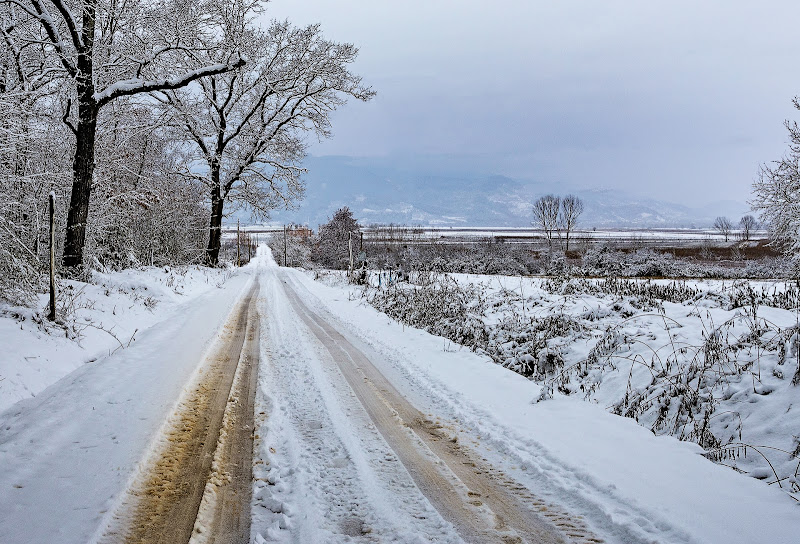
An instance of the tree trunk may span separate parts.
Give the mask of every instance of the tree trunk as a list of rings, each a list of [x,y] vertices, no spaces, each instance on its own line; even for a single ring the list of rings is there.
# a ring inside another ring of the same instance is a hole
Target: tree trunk
[[[95,163],[95,150],[98,106],[94,98],[93,61],[93,50],[95,26],[96,1],[88,1],[84,3],[82,15],[82,32],[83,45],[77,56],[77,70],[76,81],[78,105],[78,117],[76,131],[76,146],[73,164],[73,183],[67,220],[64,249],[62,262],[65,267],[72,268],[80,266],[83,261],[83,252],[85,244],[89,206]]]
[[[221,246],[221,231],[224,201],[221,196],[221,189],[219,183],[219,170],[212,167],[211,175],[212,179],[211,212],[208,247],[206,253],[206,260],[208,265],[215,266],[219,263],[219,254]]]
[[[65,242],[63,256],[63,266],[68,267],[79,267],[83,261],[83,253],[86,236],[86,229],[95,163],[95,148],[97,121],[97,109],[91,97],[86,105],[82,100],[79,106],[79,116],[76,134],[76,147],[73,164],[73,182],[66,228]]]
[[[55,226],[54,193],[51,192],[49,196],[49,272],[50,280],[49,303],[49,313],[48,318],[51,322],[56,320],[56,294],[55,271]]]

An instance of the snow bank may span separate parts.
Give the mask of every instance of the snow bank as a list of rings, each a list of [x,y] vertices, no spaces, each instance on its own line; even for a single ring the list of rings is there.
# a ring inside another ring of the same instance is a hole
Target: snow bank
[[[153,267],[112,273],[93,273],[92,283],[63,281],[59,293],[59,319],[65,323],[62,327],[54,326],[42,318],[46,311],[0,305],[0,344],[2,351],[0,358],[0,412],[21,400],[35,396],[50,385],[77,368],[133,344],[144,330],[177,311],[180,305],[223,284],[232,273],[227,270],[197,267],[159,268]],[[40,296],[39,308],[46,308],[48,298]]]

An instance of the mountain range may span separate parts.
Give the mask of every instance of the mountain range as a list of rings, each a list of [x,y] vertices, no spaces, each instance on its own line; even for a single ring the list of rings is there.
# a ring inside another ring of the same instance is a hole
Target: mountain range
[[[398,224],[432,226],[478,226],[523,227],[531,225],[533,201],[545,194],[575,194],[584,201],[585,209],[578,225],[586,228],[597,227],[647,228],[652,227],[709,227],[717,216],[727,216],[734,222],[749,211],[746,203],[731,201],[721,201],[696,207],[651,199],[618,189],[591,187],[566,187],[562,184],[514,179],[505,176],[470,172],[467,168],[449,165],[437,165],[387,158],[327,156],[321,157],[311,156],[306,159],[306,196],[295,210],[273,212],[272,222],[306,224],[314,228],[323,223],[339,208],[347,205],[361,224]]]

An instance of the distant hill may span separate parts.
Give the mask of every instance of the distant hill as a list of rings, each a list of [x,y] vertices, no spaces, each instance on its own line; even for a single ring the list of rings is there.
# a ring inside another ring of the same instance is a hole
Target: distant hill
[[[306,177],[306,198],[296,211],[276,211],[271,219],[278,223],[293,222],[307,224],[313,228],[327,220],[339,207],[348,206],[362,224],[385,223],[443,226],[450,225],[520,227],[530,225],[532,203],[543,194],[576,194],[584,200],[586,210],[579,221],[582,227],[709,227],[717,216],[724,215],[735,221],[749,210],[745,203],[724,201],[697,208],[639,197],[619,190],[598,188],[569,188],[559,184],[522,181],[502,176],[471,173],[456,165],[405,164],[393,159],[326,156],[308,158],[305,164],[309,171]]]

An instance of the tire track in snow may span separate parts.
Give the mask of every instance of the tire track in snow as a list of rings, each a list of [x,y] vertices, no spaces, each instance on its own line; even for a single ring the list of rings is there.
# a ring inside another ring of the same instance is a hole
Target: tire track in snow
[[[249,543],[251,520],[250,504],[252,496],[252,469],[254,438],[254,405],[260,349],[259,318],[257,307],[251,300],[248,309],[246,336],[225,411],[212,467],[189,544],[212,544]],[[257,278],[252,293],[259,293]]]
[[[256,525],[273,525],[264,533],[269,539],[299,542],[461,542],[455,530],[439,516],[416,486],[350,390],[339,371],[320,361],[328,355],[308,329],[298,325],[298,318],[290,306],[274,273],[263,278],[272,297],[265,302],[262,365],[260,384],[265,420],[257,437],[262,459],[256,460],[254,518]],[[293,532],[281,534],[284,528],[294,528]],[[261,542],[262,535],[256,534],[256,542]]]
[[[455,393],[443,382],[423,372],[419,372],[387,341],[364,334],[358,330],[349,330],[350,334],[370,347],[370,356],[377,357],[394,378],[403,382],[403,391],[423,391],[427,410],[448,421],[458,421],[453,434],[462,433],[464,438],[470,437],[472,453],[491,459],[505,470],[512,488],[520,485],[529,490],[547,507],[547,514],[557,525],[573,518],[568,512],[580,512],[581,516],[594,531],[613,542],[628,544],[650,544],[654,542],[695,543],[696,539],[673,525],[667,514],[656,515],[640,507],[635,500],[620,495],[615,487],[599,483],[591,473],[578,467],[566,465],[531,437],[521,435],[497,419],[496,415],[480,407],[460,393]],[[287,275],[287,279],[302,295],[304,301],[319,315],[331,315],[325,305],[293,274]]]
[[[286,288],[285,292],[296,312],[327,349],[368,413],[421,490],[443,516],[457,527],[459,532],[467,541],[478,542],[502,541],[507,542],[600,542],[581,521],[533,496],[530,492],[487,464],[467,448],[450,439],[440,426],[429,420],[403,397],[369,361],[366,357],[325,321],[308,309],[291,288]],[[418,437],[416,441],[410,436],[409,429]],[[443,463],[447,470],[440,469]]]
[[[219,505],[225,507],[226,513],[236,519],[223,520],[224,515],[211,511],[206,513],[211,531],[207,536],[210,542],[214,542],[214,530],[219,531],[220,542],[249,542],[250,520],[248,515],[240,516],[242,509],[247,515],[250,496],[252,442],[248,448],[246,441],[252,434],[252,415],[248,432],[229,432],[231,440],[244,439],[246,444],[222,444],[229,451],[216,454],[234,380],[246,347],[252,350],[253,343],[246,345],[247,333],[254,329],[247,322],[257,316],[251,310],[259,286],[257,278],[246,295],[237,305],[223,328],[218,345],[208,358],[192,389],[185,393],[176,411],[165,426],[160,442],[146,463],[144,471],[131,487],[113,524],[99,542],[153,543],[175,544],[189,541],[193,534],[200,506],[210,478],[215,475],[217,480],[211,483],[221,487],[220,475],[224,474],[230,485],[220,493]],[[234,413],[227,419],[247,425],[247,413],[252,411],[252,405],[245,402],[233,407]],[[248,374],[256,361],[252,357],[245,364]],[[211,466],[217,459],[225,465]],[[244,377],[241,382],[249,385],[249,379]],[[248,462],[241,463],[242,452]],[[253,398],[244,393],[245,401]]]

